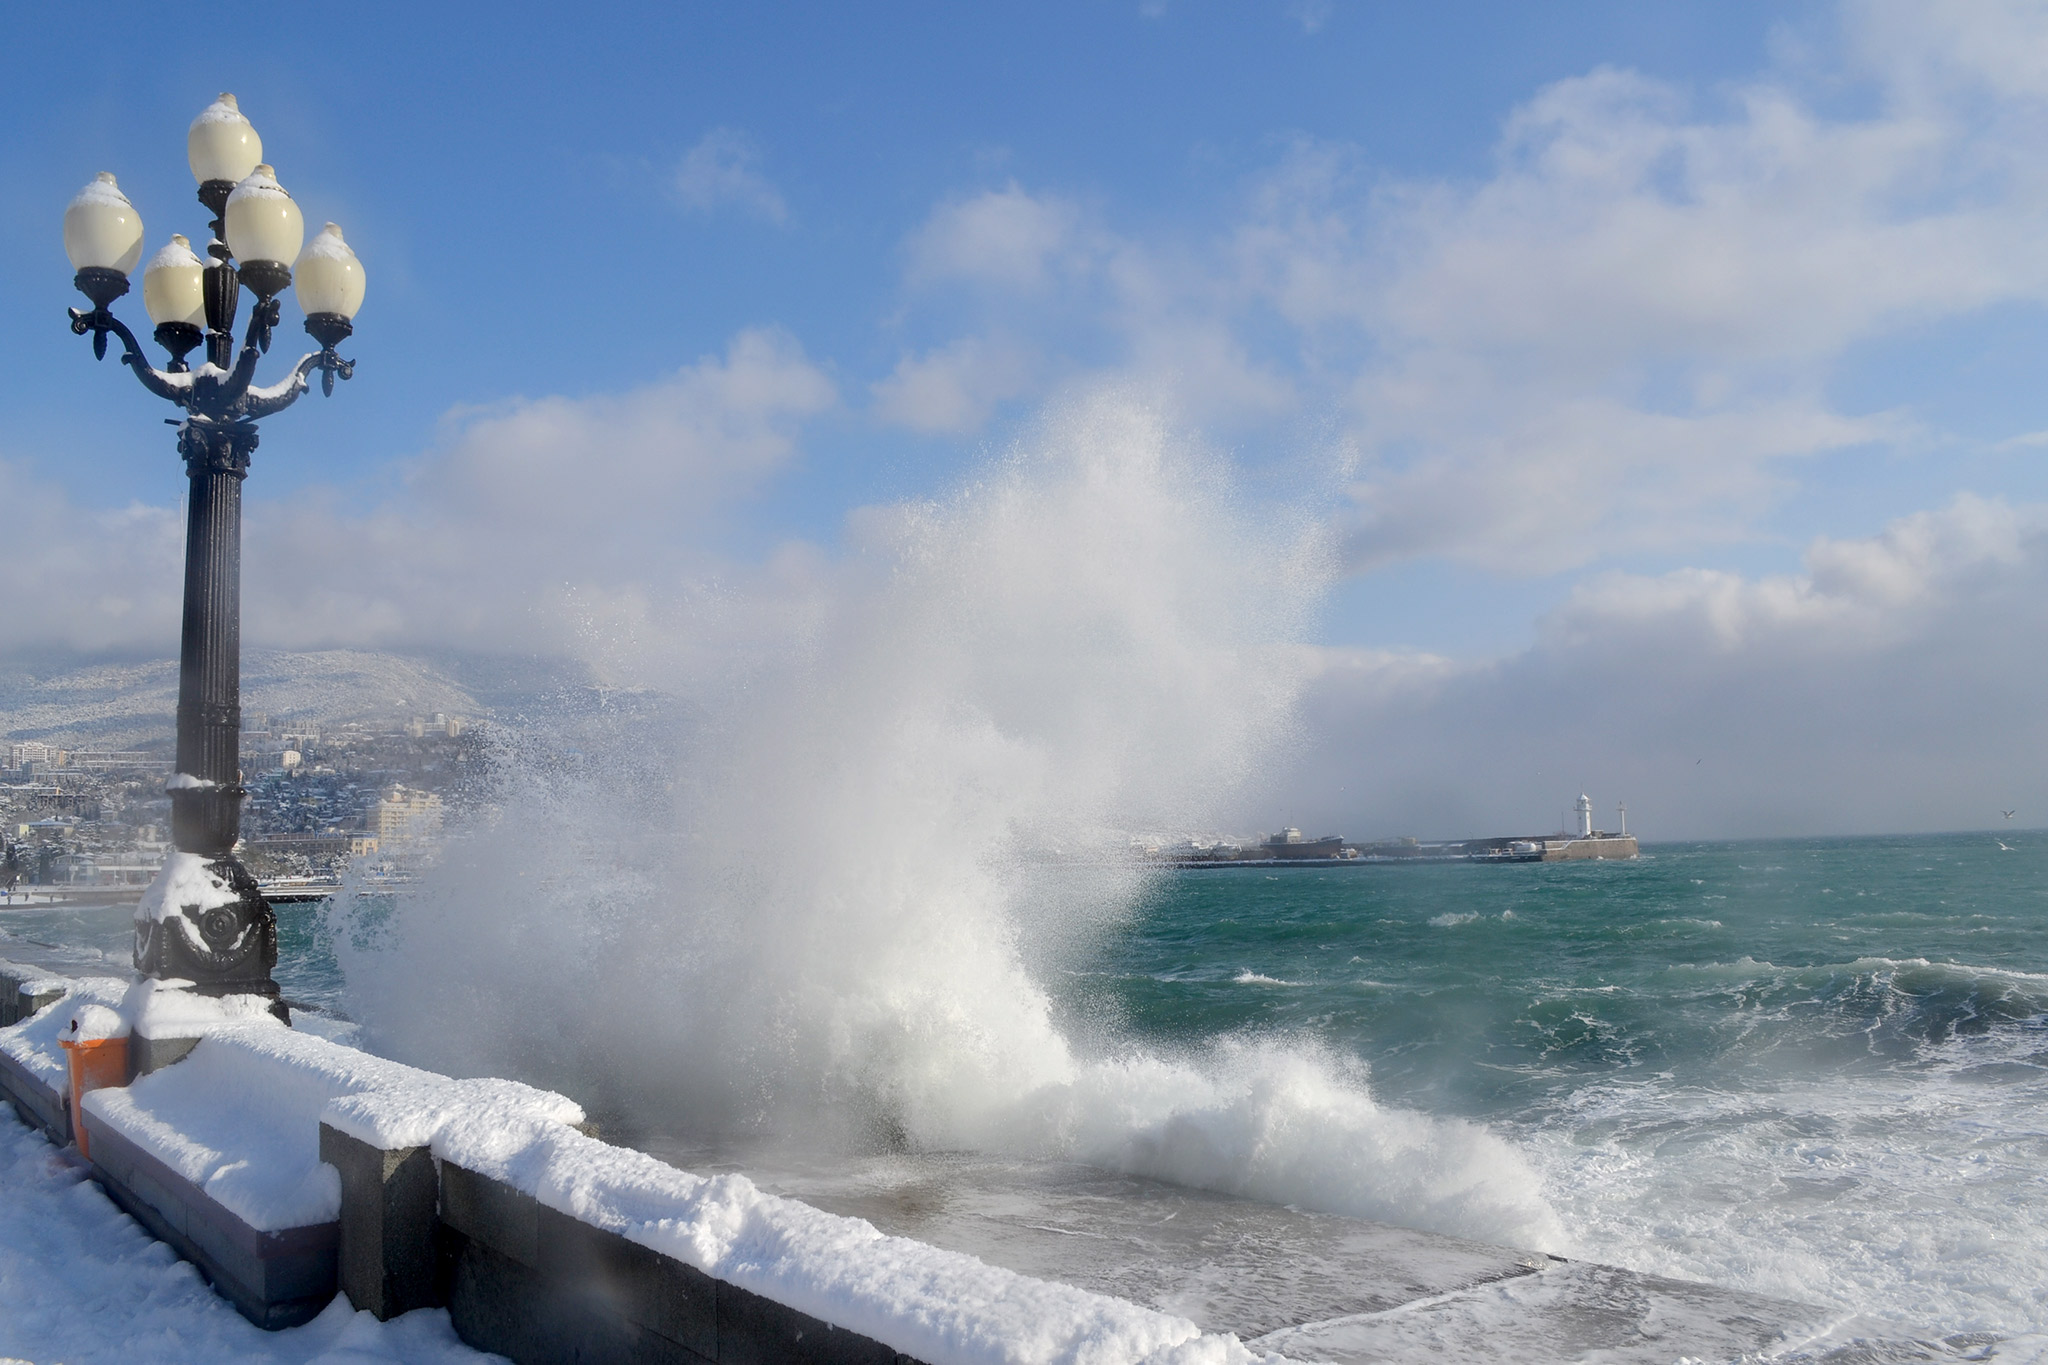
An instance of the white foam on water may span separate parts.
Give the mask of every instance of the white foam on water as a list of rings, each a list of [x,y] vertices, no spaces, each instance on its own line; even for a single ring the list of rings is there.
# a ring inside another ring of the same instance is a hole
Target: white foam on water
[[[752,602],[736,591],[698,626],[771,618],[799,623],[744,669],[666,679],[695,709],[680,773],[634,754],[630,734],[579,767],[534,754],[511,766],[499,816],[460,839],[387,925],[360,918],[339,936],[353,1016],[366,1021],[370,1044],[440,1071],[514,1074],[654,1129],[795,1135],[821,1145],[969,1149],[1083,1161],[1245,1195],[1526,1245],[1562,1240],[1527,1162],[1482,1128],[1378,1105],[1360,1069],[1296,1046],[1238,1041],[1175,1057],[1131,1045],[1113,1019],[1064,1017],[1042,984],[1141,901],[1152,872],[1105,852],[1107,829],[1216,827],[1227,797],[1286,742],[1306,660],[1298,642],[1327,572],[1308,519],[1241,500],[1225,462],[1181,440],[1143,405],[1111,396],[1074,404],[950,500],[863,515],[864,551],[820,578],[810,603]]]
[[[957,1131],[964,1147],[1034,1156],[1055,1155],[1102,1167],[1275,1203],[1361,1217],[1519,1246],[1561,1250],[1569,1245],[1565,1230],[1543,1198],[1537,1174],[1517,1148],[1479,1125],[1438,1118],[1374,1101],[1361,1066],[1296,1043],[1228,1038],[1178,1060],[1143,1051],[1085,1064],[1016,1105],[975,1115]]]
[[[1829,1305],[1930,1331],[2048,1332],[2048,1200],[2042,1199],[2048,1158],[2048,1036],[2036,1025],[2004,1025],[1987,1033],[1936,1042],[1902,1065],[1765,1078],[1729,1075],[1721,1085],[1674,1086],[1668,1076],[1588,1085],[1572,1096],[1568,1108],[1521,1133],[1522,1145],[1543,1173],[1545,1191],[1584,1256]],[[1984,978],[1993,988],[2035,980],[2024,973],[1990,972]]]

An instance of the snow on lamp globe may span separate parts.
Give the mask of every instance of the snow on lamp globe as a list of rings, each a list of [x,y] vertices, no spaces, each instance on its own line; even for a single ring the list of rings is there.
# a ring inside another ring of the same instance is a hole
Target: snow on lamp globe
[[[329,221],[307,244],[294,265],[294,292],[306,316],[305,329],[329,353],[352,333],[352,320],[363,301],[366,285],[365,271],[337,224]],[[335,368],[323,368],[323,391],[331,394]]]
[[[191,249],[189,240],[181,234],[173,234],[169,243],[152,257],[143,274],[145,308],[155,326],[154,338],[172,354],[171,373],[186,372],[185,355],[200,344],[205,334],[204,263]]]
[[[298,256],[304,239],[303,217],[297,205],[276,179],[273,167],[259,163],[228,195],[224,216],[227,245],[238,262],[239,278],[265,303],[282,292],[291,282],[290,262]]]
[[[224,92],[195,118],[188,131],[188,163],[202,190],[210,184],[220,185],[221,200],[262,162],[262,140],[240,110],[234,94]]]
[[[128,277],[140,259],[143,243],[143,225],[139,213],[119,188],[113,173],[101,172],[71,200],[64,213],[63,236],[66,253],[76,273],[73,284],[101,311],[128,291]]]

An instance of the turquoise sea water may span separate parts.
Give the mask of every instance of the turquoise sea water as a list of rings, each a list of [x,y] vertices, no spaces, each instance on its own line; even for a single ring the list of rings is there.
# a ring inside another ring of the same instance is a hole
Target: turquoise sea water
[[[1077,999],[1113,1000],[1130,1029],[1164,1047],[1235,1033],[1278,1034],[1364,1064],[1378,1102],[1482,1123],[1523,1149],[1582,1255],[1835,1303],[1950,1329],[2048,1330],[2048,833],[2000,832],[1939,836],[1652,845],[1635,862],[1189,871],[1171,877],[1071,988]]]
[[[2015,834],[1651,846],[1634,862],[1212,870],[1177,873],[1103,955],[1095,988],[1109,990],[1138,1031],[1165,1041],[1251,1028],[1309,1034],[1369,1062],[1380,1097],[1448,1114],[1525,1123],[1589,1083],[1654,1073],[1679,1084],[1757,1085],[1807,1074],[1895,1073],[1959,1056],[1943,1045],[1990,1037],[2048,1042],[2048,835]]]

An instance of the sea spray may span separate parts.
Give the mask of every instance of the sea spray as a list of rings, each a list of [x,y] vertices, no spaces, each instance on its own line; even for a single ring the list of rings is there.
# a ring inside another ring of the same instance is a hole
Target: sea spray
[[[1557,1244],[1559,1230],[1513,1150],[1476,1127],[1378,1106],[1360,1069],[1279,1041],[1233,1042],[1175,1057],[1131,1044],[1113,1017],[1064,1009],[1046,985],[1140,903],[1151,874],[1119,855],[1112,830],[1212,826],[1245,779],[1287,745],[1307,655],[1300,643],[1328,572],[1324,546],[1303,514],[1245,501],[1224,462],[1127,397],[1077,400],[950,499],[860,513],[853,551],[799,608],[729,590],[659,683],[681,699],[671,772],[630,725],[584,727],[578,762],[550,758],[536,735],[507,748],[498,807],[464,834],[388,924],[342,935],[352,1006],[377,1046],[443,1070],[504,1070],[561,1088],[643,1130],[776,1135],[822,1147],[972,1148],[1083,1161],[1253,1196],[1522,1243]],[[746,644],[721,671],[702,634],[723,619]],[[762,618],[795,623],[779,644],[761,646]]]
[[[1276,1203],[1380,1220],[1519,1246],[1566,1251],[1567,1236],[1543,1197],[1540,1177],[1517,1150],[1479,1125],[1382,1105],[1372,1097],[1363,1065],[1303,1039],[1228,1036],[1178,1057],[1142,1047],[1080,1064],[1058,1082],[976,1115],[958,1137],[959,1145],[1026,1156],[1055,1155],[1114,1170]]]

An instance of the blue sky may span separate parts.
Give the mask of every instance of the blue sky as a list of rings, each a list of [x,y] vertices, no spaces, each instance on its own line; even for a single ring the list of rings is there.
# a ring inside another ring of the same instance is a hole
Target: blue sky
[[[1139,397],[1237,469],[1248,496],[1322,524],[1334,565],[1307,633],[1338,677],[1392,667],[1454,732],[1467,694],[1617,650],[1632,693],[1677,655],[1632,635],[1699,617],[1689,648],[1763,650],[1814,631],[1786,602],[1854,614],[1824,578],[1831,545],[1951,547],[1870,582],[1939,618],[1983,565],[2032,572],[2048,413],[2037,376],[2048,335],[2048,162],[2035,145],[2048,99],[2048,30],[2036,5],[1584,3],[1580,5],[1133,2],[1061,6],[356,6],[344,12],[231,7],[205,31],[138,7],[14,17],[0,64],[21,130],[0,152],[12,191],[0,211],[0,361],[9,373],[0,493],[65,546],[57,567],[12,575],[16,648],[151,651],[170,639],[162,611],[120,585],[172,565],[181,477],[156,401],[63,328],[72,293],[57,231],[64,201],[98,169],[116,171],[157,242],[203,228],[182,153],[185,124],[220,89],[234,90],[310,222],[340,220],[370,274],[350,385],[269,422],[252,481],[251,563],[280,586],[253,589],[251,639],[305,645],[519,644],[538,592],[661,593],[672,583],[776,574],[793,545],[831,559],[866,507],[944,495],[1071,395],[1107,386]],[[321,573],[358,582],[358,598],[322,611],[287,592]],[[1330,713],[1358,745],[1390,714],[1363,691]],[[440,555],[404,561],[404,527],[430,529]],[[476,578],[435,607],[404,584]],[[1863,636],[1829,667],[1913,643]],[[519,564],[493,567],[486,540],[526,545]],[[1962,704],[1898,692],[1895,708]]]

